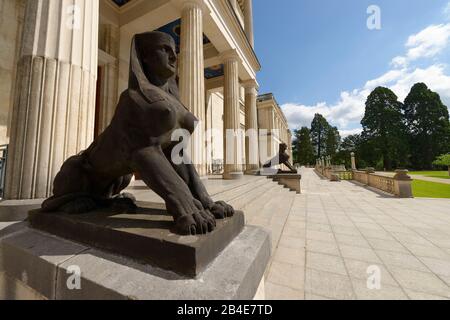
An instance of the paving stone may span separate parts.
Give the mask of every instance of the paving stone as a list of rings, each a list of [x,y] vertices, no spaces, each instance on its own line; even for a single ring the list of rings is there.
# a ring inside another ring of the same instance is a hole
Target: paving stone
[[[279,246],[290,248],[299,249],[304,249],[306,246],[306,239],[304,238],[293,237],[282,234],[282,235],[279,242]]]
[[[370,248],[370,246],[363,236],[353,236],[341,234],[335,234],[336,239],[339,244],[348,245],[358,246],[361,247]]]
[[[296,266],[288,263],[284,263],[273,261],[270,267],[270,271],[266,281],[276,284],[288,287],[295,290],[304,290],[305,272],[305,268],[302,266]]]
[[[329,298],[325,297],[309,293],[305,293],[305,300],[319,301],[324,300],[332,300]]]
[[[376,263],[380,264],[381,260],[377,257],[376,253],[371,249],[353,246],[343,245],[339,245],[342,257],[345,258],[364,261],[367,262]]]
[[[448,253],[441,249],[435,246],[425,246],[416,244],[404,243],[404,246],[415,255],[419,257],[432,258],[441,259],[445,260],[446,259],[450,260],[450,256]]]
[[[274,261],[288,263],[298,266],[304,266],[305,264],[305,249],[301,249],[289,248],[281,246],[279,246],[276,251],[274,257]]]
[[[425,272],[429,271],[427,267],[419,260],[411,254],[407,254],[395,252],[386,251],[382,250],[376,250],[378,256],[381,258],[385,265],[390,266],[395,266],[413,270],[421,271]]]
[[[400,243],[396,241],[392,240],[385,240],[381,239],[367,238],[367,240],[371,246],[375,249],[381,250],[398,252],[403,253],[409,253],[407,249]]]
[[[347,270],[346,272],[345,266],[341,257],[338,257],[324,254],[312,252],[307,252],[306,264],[307,268],[338,274],[343,275],[347,275]]]
[[[288,221],[287,219],[285,226],[290,228],[299,229],[306,229],[306,222],[304,221],[296,221],[290,220],[288,217]]]
[[[314,231],[327,232],[331,233],[332,231],[330,225],[326,224],[311,223],[307,223],[306,229],[308,230],[306,231]]]
[[[306,230],[304,229],[292,227],[288,227],[288,226],[283,229],[282,230],[282,234],[287,236],[300,238],[304,238],[306,233]]]
[[[308,239],[315,240],[333,242],[335,242],[335,238],[333,233],[329,232],[316,231],[312,230],[308,230],[306,234],[306,238]]]
[[[361,236],[361,234],[357,228],[356,227],[340,226],[333,226],[333,232],[335,232],[337,234],[350,235],[357,236]]]
[[[284,286],[280,285],[267,281],[266,280],[265,286],[266,296],[266,300],[302,300],[306,297],[303,291],[297,290]]]
[[[340,256],[340,254],[338,246],[336,243],[316,240],[308,240],[307,243],[307,250],[311,252],[321,253],[331,255]]]
[[[389,240],[394,241],[395,239],[390,233],[384,230],[380,229],[375,229],[359,228],[359,229],[361,233],[365,238],[369,238],[385,240]]]
[[[379,268],[380,274],[381,285],[398,286],[398,282],[393,278],[388,270],[384,265],[380,264],[374,264],[370,262],[366,262],[357,260],[348,259],[344,258],[344,262],[349,274],[352,279],[357,279],[367,281],[371,275],[371,269],[375,266]]]
[[[408,300],[408,297],[403,291],[400,287],[391,286],[387,285],[383,285],[378,289],[369,289],[365,281],[357,280],[352,280],[353,285],[357,299],[362,300]]]
[[[450,262],[449,260],[445,260],[430,258],[420,258],[421,261],[430,269],[436,274],[445,276],[450,277]]]
[[[394,232],[390,233],[396,238],[396,240],[402,243],[407,243],[423,245],[431,246],[432,242],[417,234],[409,234]]]
[[[356,299],[350,279],[346,276],[326,272],[312,269],[307,269],[306,271],[305,294],[311,294],[324,297],[343,300]]]
[[[416,291],[450,298],[450,287],[435,275],[429,272],[424,272],[397,267],[387,267],[392,273],[394,277],[399,283],[402,287],[410,289]]]
[[[411,300],[450,300],[449,298],[447,298],[439,296],[429,294],[415,291],[407,289],[405,289],[405,291]]]

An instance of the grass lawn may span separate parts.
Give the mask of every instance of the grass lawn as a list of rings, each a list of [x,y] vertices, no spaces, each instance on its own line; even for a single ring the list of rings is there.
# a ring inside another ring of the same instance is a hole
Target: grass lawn
[[[414,197],[431,198],[450,198],[450,184],[445,184],[425,181],[419,180],[413,180],[412,185],[413,193]]]
[[[450,179],[450,177],[448,171],[416,171],[414,172],[409,172],[409,174],[414,175],[420,175],[428,177],[438,178],[445,179]]]

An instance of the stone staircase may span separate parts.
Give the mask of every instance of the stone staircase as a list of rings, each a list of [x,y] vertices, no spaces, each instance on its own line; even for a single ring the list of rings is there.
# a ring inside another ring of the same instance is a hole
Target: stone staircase
[[[222,200],[227,202],[232,205],[235,209],[243,211],[245,214],[246,224],[259,226],[271,232],[272,238],[272,249],[275,251],[288,216],[297,193],[291,191],[283,186],[264,176],[245,176],[239,180],[223,180],[218,177],[211,176],[203,181],[208,191],[215,201]],[[162,199],[147,188],[142,182],[137,181],[126,191],[132,193],[137,197],[138,201],[151,202],[162,207],[164,206]]]
[[[246,224],[254,225],[262,227],[270,231],[272,236],[272,248],[275,250],[279,241],[280,237],[295,198],[296,194],[283,186],[266,177],[256,176],[249,176],[240,181],[235,181],[233,185],[226,189],[211,194],[214,200],[223,200],[233,205],[235,209],[245,212]],[[205,183],[208,189],[209,184]]]

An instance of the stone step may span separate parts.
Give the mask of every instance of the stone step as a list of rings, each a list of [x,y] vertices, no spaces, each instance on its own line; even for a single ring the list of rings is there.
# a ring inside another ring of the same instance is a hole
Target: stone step
[[[279,186],[280,189],[272,193],[271,199],[266,202],[259,212],[255,212],[248,220],[248,224],[260,226],[270,231],[272,235],[272,248],[275,250],[279,241],[282,232],[291,209],[294,200],[297,195]]]
[[[264,177],[256,176],[250,176],[244,175],[242,179],[234,180],[225,180],[218,178],[212,177],[202,180],[209,193],[212,196],[218,195],[218,194],[234,190],[234,189],[242,187],[246,185],[253,184],[258,181],[262,181]]]
[[[255,200],[260,201],[267,201],[267,193],[269,190],[274,189],[274,185],[270,181],[266,181],[266,182],[254,188],[248,192],[244,194],[242,194],[238,197],[230,201],[230,204],[236,208],[236,209],[241,210],[245,212],[247,207],[251,205]]]
[[[267,191],[264,195],[254,201],[255,203],[250,204],[246,209],[247,215],[247,220],[249,223],[253,221],[259,223],[257,224],[263,226],[264,224],[268,226],[270,222],[270,218],[273,213],[266,210],[266,207],[271,205],[274,201],[278,201],[289,195],[291,193],[277,184],[272,183],[273,187]]]
[[[244,190],[250,190],[255,184],[266,183],[264,177],[244,176],[244,178],[237,180],[224,180],[217,178],[204,179],[203,182],[211,197],[216,200],[228,200],[228,198],[234,198],[233,194],[239,194]],[[141,181],[136,181],[129,187],[125,191],[133,194],[141,202],[150,203],[158,207],[164,208],[164,200],[151,190]]]
[[[253,190],[267,184],[267,181],[263,179],[257,179],[253,180],[252,178],[252,180],[245,184],[237,186],[237,187],[223,191],[219,193],[213,194],[212,197],[215,201],[220,200],[227,201],[225,202],[230,202],[235,199],[247,194]]]
[[[246,222],[249,223],[262,211],[264,207],[273,195],[280,192],[280,186],[271,183],[263,190],[266,191],[262,193],[251,202],[245,205],[242,209],[245,214]]]

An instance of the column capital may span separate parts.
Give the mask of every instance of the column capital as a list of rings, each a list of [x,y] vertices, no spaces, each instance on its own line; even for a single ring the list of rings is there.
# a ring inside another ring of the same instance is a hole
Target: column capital
[[[241,62],[241,60],[236,50],[234,49],[230,49],[230,50],[223,52],[220,53],[219,56],[221,60],[225,63],[230,62]]]
[[[246,80],[241,83],[242,86],[246,89],[253,89],[257,90],[259,89],[259,85],[256,79],[249,79],[251,80]]]
[[[210,10],[208,8],[205,4],[203,0],[187,0],[189,1],[181,0],[177,0],[176,3],[182,11],[194,9],[199,9],[201,10],[203,14],[207,14]]]
[[[201,1],[190,0],[188,1],[184,1],[182,5],[182,10],[190,9],[195,8],[203,9],[203,7],[200,2]]]

